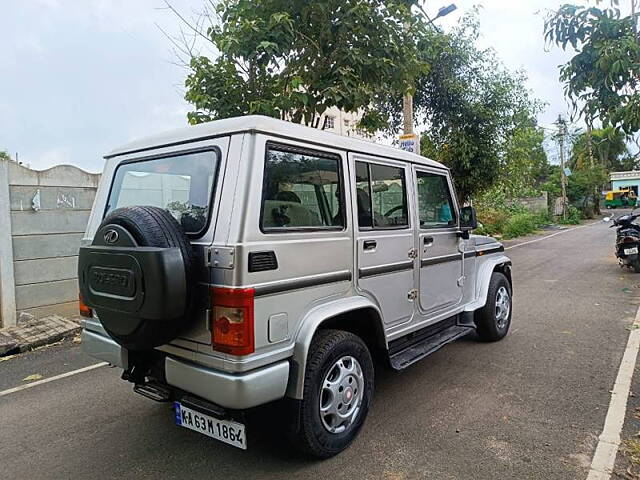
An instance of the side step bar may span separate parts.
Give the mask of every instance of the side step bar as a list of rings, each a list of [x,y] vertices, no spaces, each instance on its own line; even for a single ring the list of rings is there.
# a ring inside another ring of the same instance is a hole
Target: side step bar
[[[474,327],[454,324],[446,328],[424,338],[420,338],[400,350],[390,354],[390,362],[392,367],[396,370],[402,370],[440,349],[447,344],[476,330]]]

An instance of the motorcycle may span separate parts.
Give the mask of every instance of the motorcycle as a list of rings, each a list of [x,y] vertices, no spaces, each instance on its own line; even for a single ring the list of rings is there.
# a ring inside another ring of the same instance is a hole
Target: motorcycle
[[[625,266],[633,269],[636,273],[640,273],[640,257],[639,253],[640,245],[640,225],[633,223],[636,219],[640,217],[640,213],[632,213],[616,217],[605,217],[605,222],[612,221],[610,228],[617,227],[616,246],[615,252],[621,267]]]

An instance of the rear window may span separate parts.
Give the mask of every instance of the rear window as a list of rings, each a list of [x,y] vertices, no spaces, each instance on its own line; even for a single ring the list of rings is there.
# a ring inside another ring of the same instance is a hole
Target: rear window
[[[106,210],[106,214],[118,208],[139,205],[154,206],[167,209],[182,226],[186,233],[199,235],[206,228],[211,208],[212,195],[219,159],[218,152],[209,150],[173,156],[139,161],[121,164],[116,170]]]

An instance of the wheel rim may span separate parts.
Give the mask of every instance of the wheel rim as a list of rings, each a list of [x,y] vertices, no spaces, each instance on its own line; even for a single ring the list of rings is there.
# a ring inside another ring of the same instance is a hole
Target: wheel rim
[[[320,393],[319,406],[320,417],[326,430],[332,433],[341,433],[354,423],[361,408],[364,391],[364,376],[360,364],[354,357],[344,356],[339,359],[331,366],[323,381]]]
[[[495,315],[497,326],[500,330],[501,329],[505,328],[508,322],[511,304],[509,293],[505,286],[501,286],[498,290],[496,295],[495,308]]]

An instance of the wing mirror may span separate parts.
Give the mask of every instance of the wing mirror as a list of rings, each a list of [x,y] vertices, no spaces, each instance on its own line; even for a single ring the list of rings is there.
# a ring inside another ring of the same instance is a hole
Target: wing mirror
[[[478,225],[475,208],[470,206],[460,208],[460,236],[464,239],[469,239],[469,231],[476,229]]]
[[[475,208],[470,206],[465,206],[460,209],[460,229],[463,231],[468,231],[476,229],[478,227],[478,223]]]

